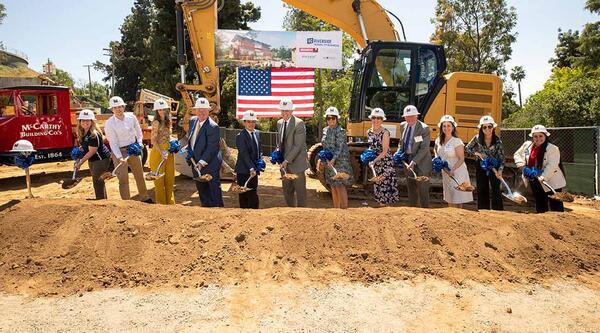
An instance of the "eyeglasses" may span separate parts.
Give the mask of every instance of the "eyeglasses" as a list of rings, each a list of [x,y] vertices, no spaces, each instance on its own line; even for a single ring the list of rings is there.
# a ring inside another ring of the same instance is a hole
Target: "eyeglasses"
[[[493,125],[483,125],[482,128],[482,129],[486,130],[484,129],[492,129],[493,127]]]
[[[334,116],[333,116],[328,116],[327,115],[326,120],[334,120],[338,118]]]

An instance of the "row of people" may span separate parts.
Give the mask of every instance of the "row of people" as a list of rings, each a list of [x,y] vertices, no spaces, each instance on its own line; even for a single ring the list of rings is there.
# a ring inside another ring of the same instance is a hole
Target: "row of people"
[[[493,171],[485,170],[477,163],[476,177],[478,209],[503,210],[500,186],[505,159],[504,145],[494,131],[497,125],[491,116],[483,116],[478,124],[479,131],[466,146],[456,134],[458,125],[452,116],[444,115],[438,124],[440,134],[434,143],[434,153],[448,163],[448,169],[442,172],[444,200],[452,207],[460,207],[465,203],[473,201],[473,193],[457,190],[456,183],[470,183],[464,153],[472,154],[482,160],[492,156],[499,163]],[[122,199],[130,199],[128,168],[134,174],[140,201],[153,202],[148,196],[140,156],[128,155],[128,146],[133,143],[141,144],[142,132],[135,115],[123,112],[125,104],[120,97],[114,96],[109,101],[113,116],[106,122],[104,130],[110,145],[110,151],[104,145],[101,132],[96,126],[93,112],[87,110],[81,111],[78,117],[77,135],[85,154],[77,167],[89,160],[96,198],[106,198],[106,189],[99,175],[108,170],[109,158],[117,165],[121,164],[116,173],[119,180],[119,191]],[[189,161],[194,177],[210,174],[209,180],[196,183],[202,207],[223,207],[220,179],[221,154],[219,149],[220,137],[218,124],[209,117],[210,105],[207,99],[199,98],[193,108],[194,117],[190,119],[188,138]],[[306,183],[305,172],[309,165],[306,146],[306,128],[304,122],[293,114],[294,106],[291,100],[283,99],[279,106],[282,117],[277,124],[277,149],[281,155],[280,168],[282,176],[291,172],[295,177],[282,177],[282,186],[286,205],[293,207],[306,207]],[[514,155],[515,162],[519,168],[529,167],[544,170],[538,180],[523,179],[530,186],[534,194],[537,212],[565,210],[561,202],[550,198],[551,190],[541,182],[546,181],[559,192],[566,184],[559,149],[547,141],[550,134],[543,125],[536,125],[531,132],[532,141],[525,142]],[[321,142],[324,150],[331,152],[330,158],[322,163],[326,183],[330,186],[334,208],[348,208],[347,186],[353,185],[354,180],[345,130],[339,124],[340,113],[334,106],[325,112],[327,126],[323,129]],[[390,131],[382,126],[387,117],[382,109],[374,108],[370,115],[372,126],[368,131],[368,148],[376,153],[372,168],[382,180],[374,184],[374,198],[382,207],[399,201],[397,168],[392,154]],[[150,168],[165,175],[155,180],[155,198],[157,203],[174,205],[174,155],[168,151],[171,134],[170,106],[160,98],[154,105],[155,117],[152,123]],[[239,194],[240,208],[260,208],[257,190],[261,156],[260,134],[256,129],[257,115],[252,111],[246,111],[242,118],[244,129],[236,138],[238,157],[235,168],[238,186],[246,186],[252,190]],[[405,122],[401,122],[398,149],[404,153],[406,172],[414,173],[416,177],[431,177],[432,157],[430,151],[431,132],[428,125],[418,120],[419,110],[410,104],[403,111]],[[406,177],[409,206],[429,207],[429,181],[419,181],[414,177]],[[348,177],[335,177],[343,173]]]

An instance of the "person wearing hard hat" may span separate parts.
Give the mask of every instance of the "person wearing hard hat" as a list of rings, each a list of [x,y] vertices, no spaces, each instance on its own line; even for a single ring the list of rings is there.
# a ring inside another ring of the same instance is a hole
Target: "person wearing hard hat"
[[[149,158],[149,165],[151,170],[159,174],[164,174],[164,176],[154,180],[155,190],[155,202],[161,204],[175,204],[174,193],[175,164],[173,154],[169,154],[169,144],[171,137],[171,130],[172,124],[170,115],[171,107],[164,99],[160,98],[154,102],[153,109],[155,114],[152,123],[151,138],[152,148]],[[161,167],[160,170],[156,170],[163,159],[166,160]]]
[[[291,99],[285,98],[280,101],[279,106],[282,117],[277,123],[278,132],[277,136],[278,140],[278,149],[284,157],[284,161],[280,166],[281,173],[287,172],[299,176],[295,179],[286,179],[282,177],[282,184],[286,205],[290,207],[306,207],[306,183],[305,172],[309,167],[306,142],[306,129],[304,121],[297,117],[293,116],[294,105]]]
[[[391,136],[390,131],[383,127],[383,123],[386,119],[385,112],[380,108],[373,108],[369,116],[373,125],[367,132],[369,146],[368,148],[375,151],[378,155],[373,162],[373,167],[378,176],[383,176],[383,181],[374,183],[374,194],[375,200],[379,203],[380,207],[384,207],[388,205],[393,204],[399,201],[398,181],[390,147],[390,138]]]
[[[419,111],[414,105],[407,105],[403,111],[403,116],[405,120],[400,126],[401,131],[398,149],[403,151],[408,161],[408,168],[412,169],[417,176],[423,176],[430,177],[432,168],[432,161],[430,149],[430,129],[427,124],[418,120]],[[410,206],[415,207],[419,206],[423,208],[429,207],[429,193],[430,183],[428,180],[419,182],[413,177],[407,177],[407,188],[409,203]]]
[[[333,158],[327,162],[328,166],[325,166],[324,171],[326,184],[330,184],[334,208],[348,208],[348,196],[346,187],[353,185],[353,171],[350,162],[349,150],[347,142],[346,132],[338,123],[340,115],[337,108],[332,106],[325,111],[325,115],[327,126],[323,130],[321,142],[323,149],[329,151],[333,154]],[[334,179],[335,173],[333,167],[339,173],[344,173],[350,176],[348,179]]]
[[[542,181],[546,182],[557,192],[561,192],[566,185],[565,173],[560,158],[560,149],[549,141],[550,132],[542,125],[535,125],[531,130],[529,135],[533,140],[527,141],[514,153],[514,160],[517,166],[521,169],[527,166],[541,171],[541,175],[534,180],[530,180],[523,177],[524,184],[530,184],[535,200],[536,213],[543,213],[549,211],[553,211],[564,212],[564,204],[560,201],[549,197],[552,193],[551,189],[544,185]]]
[[[222,160],[219,144],[220,140],[220,132],[218,124],[209,117],[209,112],[211,108],[209,101],[205,98],[199,98],[195,101],[194,110],[196,116],[191,118],[189,125],[188,149],[192,150],[195,163],[202,174],[210,174],[213,178],[207,182],[195,182],[199,195],[202,207],[224,207],[220,181],[220,171]],[[195,168],[191,168],[195,178],[197,175]]]
[[[472,192],[466,192],[456,189],[457,183],[450,177],[454,177],[459,184],[466,183],[470,183],[469,173],[464,158],[464,143],[458,136],[456,131],[457,123],[451,115],[443,115],[437,125],[440,130],[438,138],[435,141],[434,150],[438,156],[447,161],[450,169],[442,171],[443,189],[443,196],[449,207],[462,208],[463,204],[473,201],[473,196]]]
[[[502,173],[504,166],[505,155],[504,154],[504,146],[499,137],[495,134],[494,130],[497,126],[494,120],[491,116],[487,115],[480,118],[478,127],[479,131],[478,135],[475,135],[465,147],[465,151],[469,154],[475,155],[482,161],[486,158],[493,158],[498,162],[495,171],[483,170],[481,163],[477,163],[476,170],[477,204],[478,209],[484,209],[503,210],[503,205],[500,187],[500,180],[502,177]],[[491,191],[491,201],[490,198],[490,189]]]
[[[143,146],[143,136],[141,128],[137,119],[133,113],[125,112],[126,105],[121,97],[114,96],[109,99],[109,106],[114,115],[106,121],[104,128],[112,154],[112,159],[115,166],[119,165],[119,163],[124,163],[117,171],[117,177],[119,181],[119,189],[120,195],[123,200],[130,200],[130,193],[128,171],[130,167],[134,176],[137,187],[140,200],[147,203],[153,203],[152,199],[148,195],[143,172],[143,166],[140,156],[130,156],[127,160],[128,152],[127,146],[136,142]]]
[[[100,179],[100,175],[104,172],[108,171],[110,163],[110,150],[104,145],[102,133],[97,126],[95,115],[93,111],[88,109],[84,109],[79,112],[77,119],[77,125],[76,132],[78,142],[85,155],[77,162],[75,168],[79,169],[85,161],[88,161],[90,172],[92,176],[93,187],[95,194],[97,200],[102,199],[106,199],[107,195],[104,180]]]
[[[235,167],[238,186],[244,186],[247,180],[252,177],[246,186],[252,190],[239,194],[239,202],[240,208],[246,208],[259,209],[259,199],[257,190],[258,184],[258,177],[257,172],[260,172],[258,163],[262,158],[260,134],[256,129],[257,115],[255,111],[249,110],[243,113],[242,120],[245,128],[236,137],[236,146],[238,150],[238,155]]]

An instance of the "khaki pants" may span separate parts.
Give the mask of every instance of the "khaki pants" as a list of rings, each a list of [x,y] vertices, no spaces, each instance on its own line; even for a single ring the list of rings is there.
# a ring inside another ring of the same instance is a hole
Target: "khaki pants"
[[[131,156],[124,164],[120,166],[116,173],[119,181],[119,189],[120,195],[123,200],[129,200],[131,196],[130,194],[128,172],[128,167],[131,168],[137,187],[140,200],[144,200],[148,199],[147,190],[144,177],[143,169],[140,156]],[[114,154],[111,155],[115,168],[119,163],[119,161]],[[125,147],[119,148],[123,156],[127,156],[127,148]]]
[[[306,207],[306,184],[305,171],[301,171],[303,172],[298,173],[298,178],[294,180],[282,180],[282,185],[285,202],[288,207]]]

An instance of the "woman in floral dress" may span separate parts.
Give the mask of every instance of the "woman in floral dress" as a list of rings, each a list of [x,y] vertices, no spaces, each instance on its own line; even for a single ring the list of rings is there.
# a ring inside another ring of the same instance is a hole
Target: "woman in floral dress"
[[[383,176],[383,181],[374,184],[374,192],[375,200],[378,201],[381,207],[398,202],[399,198],[398,181],[390,147],[390,132],[386,129],[382,127],[383,122],[386,118],[383,110],[379,108],[374,108],[369,117],[372,122],[372,126],[368,131],[368,136],[369,148],[375,151],[378,155],[373,162],[375,171],[378,176]]]
[[[323,129],[323,134],[321,142],[324,148],[333,153],[333,159],[328,161],[324,169],[326,182],[331,188],[334,208],[341,208],[343,209],[348,207],[348,197],[346,187],[352,185],[353,181],[353,171],[350,164],[346,133],[344,129],[338,124],[339,112],[336,107],[329,107],[325,113],[326,121],[328,126]],[[350,176],[348,179],[332,179],[335,175],[333,168],[339,173],[344,173]]]

